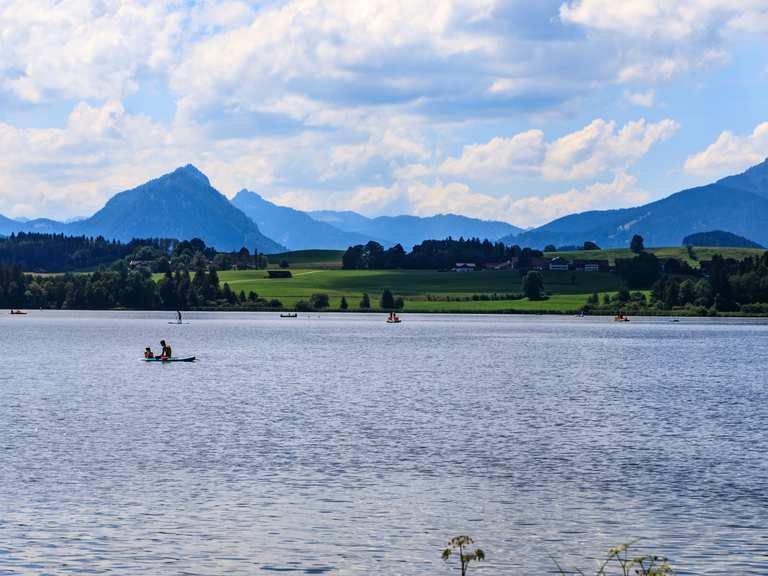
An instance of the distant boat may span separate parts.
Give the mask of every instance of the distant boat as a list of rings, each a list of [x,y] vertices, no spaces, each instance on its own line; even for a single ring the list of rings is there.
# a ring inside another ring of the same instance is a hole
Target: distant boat
[[[295,313],[288,313],[286,314],[280,314],[280,317],[283,318],[297,318],[299,314]]]
[[[614,321],[619,322],[629,322],[630,320],[628,317],[622,314],[619,314],[614,317]]]
[[[28,313],[18,310],[13,310],[14,309],[10,310],[10,312],[11,315],[25,315]]]
[[[146,358],[141,359],[146,362],[159,362],[163,363],[178,362],[194,362],[196,359],[195,355],[191,357],[180,357],[162,358],[160,357]]]
[[[386,321],[387,323],[391,323],[393,324],[397,323],[401,323],[401,319],[394,313],[390,313],[389,316]]]

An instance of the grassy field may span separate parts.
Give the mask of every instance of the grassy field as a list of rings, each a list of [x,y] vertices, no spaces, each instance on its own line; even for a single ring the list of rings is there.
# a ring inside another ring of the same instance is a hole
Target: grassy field
[[[406,310],[419,311],[522,311],[545,310],[562,311],[579,309],[592,292],[616,292],[620,287],[620,280],[614,274],[594,273],[544,272],[545,288],[553,296],[545,301],[510,300],[455,301],[459,298],[470,298],[474,295],[498,296],[521,293],[521,275],[514,271],[495,271],[471,273],[462,273],[409,270],[370,271],[366,270],[333,270],[302,268],[292,268],[293,279],[269,279],[265,271],[250,270],[242,271],[224,271],[219,273],[221,282],[227,282],[236,293],[255,291],[261,298],[277,298],[287,307],[293,306],[300,300],[306,300],[314,293],[325,293],[331,297],[331,308],[338,308],[341,297],[346,297],[351,309],[356,309],[363,292],[368,293],[375,309],[383,289],[388,288],[406,300]]]
[[[720,254],[725,257],[740,260],[748,256],[762,255],[766,250],[747,248],[719,248],[697,247],[693,250],[698,260],[691,259],[686,248],[682,247],[672,247],[668,248],[648,248],[647,251],[653,253],[660,258],[674,258],[688,262],[691,267],[698,268],[699,261],[712,259],[713,255]],[[606,250],[583,251],[547,252],[545,256],[550,258],[559,256],[568,260],[581,259],[588,259],[609,260],[612,265],[617,258],[631,258],[635,255],[628,249],[604,249]]]
[[[340,269],[342,264],[342,257],[345,251],[333,250],[302,250],[289,252],[272,254],[268,255],[270,264],[270,268],[278,268],[281,261],[286,260],[292,268],[329,269]]]

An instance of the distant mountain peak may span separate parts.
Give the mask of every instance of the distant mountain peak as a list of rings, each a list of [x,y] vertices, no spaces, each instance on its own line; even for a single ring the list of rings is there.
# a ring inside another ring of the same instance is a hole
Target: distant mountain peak
[[[246,197],[251,195],[256,197],[259,199],[264,200],[264,199],[261,195],[256,192],[253,191],[246,188],[242,188],[235,196],[234,199]]]
[[[256,193],[247,189],[241,189],[231,201],[233,205],[241,210],[254,221],[265,234],[292,249],[345,249],[351,245],[364,243],[372,238],[343,231],[329,224],[315,220],[310,215],[290,207],[275,204]]]
[[[109,200],[102,209],[86,220],[70,225],[71,229],[90,235],[97,235],[124,240],[135,238],[164,238],[189,239],[197,237],[219,250],[238,250],[242,247],[257,248],[263,252],[279,252],[285,248],[262,234],[257,225],[242,212],[231,204],[219,191],[212,187],[207,177],[193,165],[189,164],[129,190],[118,193]]]
[[[175,177],[183,177],[189,179],[193,179],[210,187],[210,182],[207,176],[195,166],[189,163],[184,166],[178,168],[166,176]]]

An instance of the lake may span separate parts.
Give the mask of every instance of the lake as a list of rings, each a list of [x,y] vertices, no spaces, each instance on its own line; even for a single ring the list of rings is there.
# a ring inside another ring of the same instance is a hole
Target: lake
[[[168,325],[174,314],[119,312],[32,312],[27,317],[0,316],[0,574],[228,574],[431,575],[456,573],[439,558],[449,537],[469,532],[486,552],[488,561],[470,572],[488,574],[552,574],[552,557],[587,569],[609,546],[640,538],[639,547],[668,555],[680,574],[766,575],[768,563],[768,324],[759,321],[712,319],[641,319],[619,324],[605,318],[404,315],[402,325],[387,325],[382,315],[331,314],[282,320],[276,314],[188,313],[186,325]],[[146,345],[158,351],[161,337],[169,341],[177,355],[197,355],[193,364],[147,364],[139,360]]]

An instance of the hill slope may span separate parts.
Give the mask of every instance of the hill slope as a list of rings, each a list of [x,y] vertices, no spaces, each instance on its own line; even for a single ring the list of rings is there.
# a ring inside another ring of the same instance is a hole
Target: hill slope
[[[316,249],[345,249],[352,245],[364,243],[371,239],[365,235],[341,230],[328,223],[316,220],[304,212],[288,207],[280,206],[266,200],[256,193],[243,188],[232,200],[232,204],[252,219],[263,233],[291,250]]]
[[[0,235],[6,236],[19,231],[19,227],[23,225],[23,223],[17,221],[6,217],[0,214]]]
[[[687,246],[714,247],[754,248],[764,248],[761,245],[746,238],[727,232],[718,230],[693,234],[688,236],[683,240],[683,244]]]
[[[209,245],[221,250],[237,250],[244,246],[250,249],[255,247],[264,252],[274,252],[283,250],[282,246],[262,234],[254,222],[227,200],[224,196],[211,186],[207,177],[191,164],[127,191],[121,192],[112,197],[103,208],[89,218],[67,225],[68,232],[128,241],[134,238],[155,238],[159,237],[183,239],[200,238]]]
[[[451,214],[441,214],[429,217],[423,217],[404,215],[391,217],[387,216],[368,218],[352,211],[333,211],[327,210],[310,212],[311,216],[317,220],[328,223],[343,230],[360,234],[373,238],[385,239],[392,243],[400,243],[407,249],[428,239],[443,239],[450,236],[454,238],[463,237],[467,238],[474,237],[495,241],[505,236],[521,233],[522,229],[507,223],[498,221],[488,221]]]
[[[625,247],[635,233],[644,236],[646,246],[676,246],[681,244],[684,237],[692,234],[714,230],[725,230],[754,240],[762,244],[768,243],[768,179],[762,176],[768,173],[768,162],[764,162],[741,175],[725,178],[713,184],[685,190],[658,201],[639,207],[617,210],[587,212],[563,217],[541,227],[516,236],[504,238],[504,242],[536,247],[552,244],[557,246],[582,244],[586,240],[592,240],[602,247]]]

